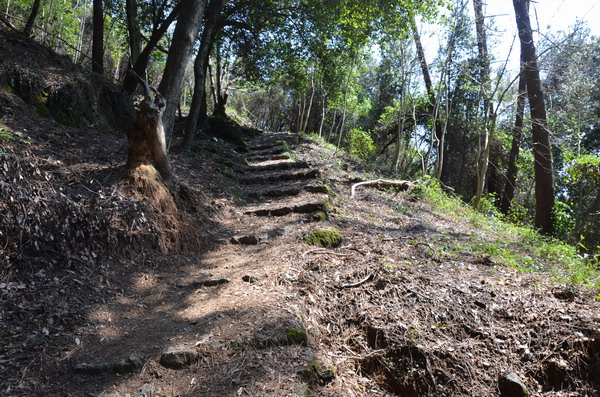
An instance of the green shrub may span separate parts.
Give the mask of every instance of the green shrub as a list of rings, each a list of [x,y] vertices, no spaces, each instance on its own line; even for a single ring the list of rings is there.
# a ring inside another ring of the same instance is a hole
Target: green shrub
[[[362,160],[366,160],[372,157],[376,150],[376,146],[373,141],[373,140],[369,131],[365,131],[360,128],[355,128],[349,132],[348,140],[349,142],[349,148],[350,154],[355,156]]]

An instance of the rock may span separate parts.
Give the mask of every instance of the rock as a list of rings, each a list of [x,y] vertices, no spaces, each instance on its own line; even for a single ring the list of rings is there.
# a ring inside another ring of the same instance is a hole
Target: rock
[[[177,283],[176,286],[180,288],[198,288],[215,286],[228,283],[230,281],[226,278],[216,279],[207,279],[201,278],[203,279],[194,280],[190,282],[185,282]],[[212,276],[212,274],[209,275]]]
[[[275,155],[268,157],[267,155],[268,159],[269,160],[275,161],[276,160],[288,160],[291,158],[289,154],[277,154],[279,155]]]
[[[113,372],[120,374],[126,374],[131,373],[143,367],[144,361],[138,357],[132,355],[127,359],[123,359],[113,364],[112,367]]]
[[[327,220],[328,218],[327,214],[325,212],[321,211],[318,211],[312,215],[312,220],[316,222],[323,222]]]
[[[499,388],[502,396],[509,397],[523,397],[527,396],[527,388],[516,373],[510,373],[500,377],[499,382]]]
[[[170,350],[162,353],[159,361],[162,366],[167,368],[174,369],[182,369],[192,364],[198,357],[198,351],[191,349],[183,349],[179,350]]]
[[[148,397],[156,395],[160,390],[152,384],[148,383],[145,383],[136,393],[133,397]]]
[[[324,210],[324,204],[320,202],[316,202],[318,203],[308,203],[300,205],[295,206],[292,212],[305,214],[306,213],[311,213]]]
[[[197,287],[198,285],[202,286],[202,283],[203,285],[205,279],[213,276],[213,273],[207,272],[202,272],[196,275],[196,277],[200,277],[198,279],[191,281],[181,281],[176,283],[175,286],[179,288],[184,288]]]
[[[102,363],[81,363],[77,364],[73,367],[73,371],[79,374],[90,375],[98,375],[111,371],[111,365],[106,362]]]
[[[304,382],[311,384],[317,384],[321,386],[325,386],[327,384],[332,382],[335,377],[335,369],[331,366],[325,369],[323,369],[321,364],[317,360],[313,358],[308,364],[305,369],[298,371],[297,374]]]
[[[260,279],[256,276],[248,275],[244,275],[242,278],[242,279],[244,282],[253,283],[257,282]]]
[[[569,301],[574,301],[577,296],[576,290],[572,287],[564,286],[566,287],[558,288],[553,288],[552,292],[555,298],[562,300]]]
[[[319,228],[314,230],[305,236],[304,241],[308,244],[326,248],[332,247],[334,248],[340,246],[343,241],[343,236],[339,230],[335,228]]]
[[[329,189],[327,186],[323,185],[308,185],[304,187],[305,191],[313,193],[329,193]]]
[[[284,207],[280,208],[274,209],[270,211],[271,216],[283,216],[293,212],[294,210],[293,208],[289,207]]]
[[[120,361],[113,363],[109,363],[105,362],[101,363],[81,363],[74,366],[73,370],[77,373],[87,375],[100,375],[111,371],[118,374],[126,374],[131,373],[143,367],[144,361],[140,358],[132,354],[129,358],[120,360]]]
[[[229,283],[229,280],[225,278],[220,278],[222,279],[215,279],[205,280],[202,285],[203,286],[209,287],[216,286],[224,284]]]
[[[236,235],[231,238],[231,243],[235,244],[246,245],[257,245],[259,242],[259,238],[258,238],[254,235],[247,235],[239,236],[241,235]]]

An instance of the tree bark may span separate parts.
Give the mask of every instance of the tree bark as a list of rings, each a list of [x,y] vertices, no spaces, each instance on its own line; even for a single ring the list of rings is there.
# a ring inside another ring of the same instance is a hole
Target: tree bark
[[[92,71],[98,73],[102,74],[104,70],[103,66],[104,52],[104,44],[103,40],[104,34],[104,23],[103,0],[93,0],[93,33],[92,56]]]
[[[152,95],[152,91],[147,82],[135,75],[143,84],[145,88],[145,99],[137,106],[137,115],[136,120],[128,130],[127,134],[129,143],[128,159],[126,167],[131,170],[140,165],[145,164],[152,164],[159,172],[164,180],[169,180],[172,175],[169,163],[167,157],[162,118],[166,103],[164,98],[155,90],[155,96],[153,100]]]
[[[433,127],[437,141],[436,160],[436,169],[435,173],[438,180],[442,170],[444,143],[444,130],[437,114],[438,104],[429,69],[426,59],[419,32],[414,17],[411,21],[411,26],[415,45],[424,80],[429,101],[429,112],[432,119]]]
[[[174,31],[172,43],[170,47],[164,72],[158,90],[166,101],[166,106],[162,119],[164,132],[168,135],[172,133],[175,117],[175,112],[179,101],[184,80],[184,76],[187,65],[191,56],[192,48],[198,34],[206,3],[206,0],[181,0],[181,9],[185,11],[180,14]]]
[[[150,55],[171,24],[175,21],[181,8],[180,2],[171,12],[165,20],[158,26],[154,26],[151,36],[146,45],[139,55],[132,67],[132,69],[136,74],[141,76],[145,75],[146,70],[150,59]],[[127,74],[124,79],[123,86],[126,92],[130,94],[134,92],[139,81],[130,74]]]
[[[193,144],[196,130],[205,97],[206,89],[205,89],[209,55],[211,46],[215,36],[215,28],[218,20],[223,8],[224,0],[212,0],[207,9],[206,16],[206,20],[203,32],[199,51],[196,57],[194,65],[194,77],[195,79],[193,96],[188,117],[186,122],[184,139],[181,146],[185,149],[190,149]]]
[[[315,91],[314,78],[312,75],[311,80],[311,94],[309,103],[305,118],[302,126],[301,127],[301,133],[305,133],[308,126],[309,121],[313,103]]]
[[[34,0],[31,11],[23,31],[23,34],[28,37],[31,36],[34,24],[38,14],[41,0]]]
[[[213,111],[213,115],[217,116],[226,117],[226,112],[225,110],[228,98],[228,94],[223,89],[222,82],[223,84],[223,68],[221,52],[221,47],[217,45],[215,60],[216,63],[215,68],[215,80],[213,84],[213,91],[215,102]]]
[[[508,214],[513,199],[516,186],[517,171],[518,171],[516,163],[519,155],[523,125],[524,113],[527,91],[526,81],[523,75],[523,64],[521,67],[521,74],[519,77],[518,92],[515,123],[512,132],[513,137],[508,162],[505,185],[502,196],[500,206],[500,211],[504,214]]]
[[[322,137],[323,128],[325,116],[326,108],[326,98],[323,94],[322,99],[321,108],[321,112],[318,130],[318,136],[321,137]]]
[[[528,5],[530,0],[513,0],[521,47],[521,58],[524,63],[524,75],[526,82],[532,120],[532,129],[534,158],[536,210],[535,225],[542,233],[550,235],[554,232],[553,218],[554,196],[553,163],[547,125],[546,111],[536,55],[536,50],[533,40]]]
[[[490,86],[490,69],[484,20],[483,8],[481,0],[473,0],[478,50],[480,66],[480,98],[483,98],[483,115],[482,132],[479,138],[478,152],[476,164],[476,174],[477,178],[476,183],[476,191],[473,206],[477,208],[481,200],[486,182],[487,171],[489,163],[492,129],[490,125],[494,123],[491,109]]]
[[[139,24],[138,13],[137,0],[126,0],[126,15],[128,32],[129,36],[130,52],[130,62],[133,66],[137,61],[141,53],[142,37],[140,30]]]

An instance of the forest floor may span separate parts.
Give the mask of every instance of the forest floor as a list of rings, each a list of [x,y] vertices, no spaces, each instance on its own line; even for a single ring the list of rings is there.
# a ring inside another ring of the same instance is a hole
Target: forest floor
[[[177,182],[168,192],[148,169],[129,181],[122,176],[127,143],[123,135],[65,126],[43,116],[4,88],[0,88],[1,127],[6,134],[0,155],[1,186],[7,198],[1,204],[2,225],[3,251],[6,261],[0,273],[0,395],[13,396],[394,396],[520,396],[556,396],[600,396],[600,303],[595,298],[599,291],[561,284],[545,273],[522,272],[505,266],[496,257],[497,236],[505,233],[500,223],[487,223],[459,208],[444,208],[418,189],[400,192],[361,189],[350,199],[351,184],[370,178],[332,149],[290,133],[264,133],[249,140],[246,149],[211,140],[200,141],[198,151],[171,155]],[[319,248],[304,242],[308,232],[336,227],[344,238],[337,247]],[[477,243],[491,248],[485,252],[471,249]],[[6,222],[22,222],[10,230]]]

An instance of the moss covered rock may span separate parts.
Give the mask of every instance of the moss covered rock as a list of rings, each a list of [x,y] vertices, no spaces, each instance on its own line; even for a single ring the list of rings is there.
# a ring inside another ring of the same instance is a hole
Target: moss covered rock
[[[303,346],[307,346],[308,344],[308,340],[306,331],[299,329],[292,328],[290,329],[285,330],[285,333],[288,343],[295,345]]]
[[[339,230],[335,228],[319,228],[314,230],[305,236],[304,241],[308,244],[326,248],[332,247],[336,247],[340,246],[343,241],[343,236]]]

